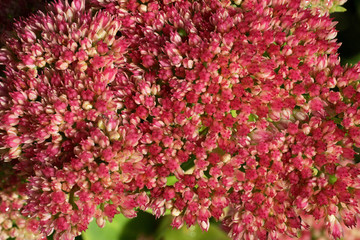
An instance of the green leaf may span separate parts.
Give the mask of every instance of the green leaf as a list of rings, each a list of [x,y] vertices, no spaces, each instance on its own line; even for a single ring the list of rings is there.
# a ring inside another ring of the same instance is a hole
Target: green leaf
[[[185,171],[189,170],[190,168],[194,167],[195,163],[194,165],[194,161],[196,158],[197,157],[193,154],[192,153],[189,157],[188,161],[185,162],[181,164],[181,168]]]
[[[343,59],[343,62],[346,63],[351,64],[355,64],[359,62],[360,60],[360,54],[357,54],[349,58],[345,59]]]
[[[121,214],[117,214],[119,215],[116,215],[111,223],[107,221],[104,228],[100,228],[96,223],[95,219],[90,223],[88,228],[84,233],[83,231],[82,236],[83,240],[97,240],[101,239],[112,240],[116,240],[120,239],[120,237],[123,231],[125,226],[130,220]]]
[[[317,176],[317,175],[319,172],[319,170],[315,167],[311,167],[311,168],[313,171],[313,176]]]
[[[230,240],[226,233],[220,229],[218,225],[213,223],[211,224],[208,232],[202,231],[200,227],[197,225],[187,228],[186,226],[179,229],[174,229],[170,226],[172,219],[171,215],[163,218],[157,231],[155,236],[155,240],[185,240],[183,239],[190,240],[207,240],[211,239],[222,240]]]
[[[248,122],[256,122],[256,121],[258,117],[258,116],[254,114],[250,114],[248,120]]]
[[[330,13],[339,12],[346,12],[346,8],[343,7],[339,5],[335,6],[333,6],[329,11]]]
[[[184,28],[180,28],[179,27],[178,32],[181,37],[186,37],[187,35],[186,30]]]
[[[202,135],[206,135],[208,132],[209,128],[203,125],[202,125],[199,130],[199,134]]]
[[[237,115],[236,110],[231,110],[230,112],[232,116],[232,117],[236,118]]]
[[[333,118],[334,123],[339,124],[343,123],[342,122],[342,119],[338,118],[334,117],[336,118]]]
[[[132,219],[128,219],[120,214],[116,215],[112,223],[107,222],[104,228],[100,229],[94,221],[91,222],[87,231],[82,234],[83,240],[130,240],[147,239],[153,236],[157,227],[159,223],[154,216],[150,214],[143,211],[139,211],[137,217]]]
[[[153,239],[155,232],[159,223],[159,221],[155,219],[155,217],[151,214],[141,211],[139,211],[137,217],[130,220],[125,226],[119,239],[120,240],[130,240],[149,239]],[[99,238],[102,239],[107,240],[109,239],[103,238]]]
[[[328,181],[329,183],[333,185],[333,183],[334,185],[337,180],[337,177],[334,175],[330,175]]]
[[[177,176],[169,176],[168,178],[167,176],[167,181],[166,185],[168,186],[172,186],[179,180],[175,177]]]

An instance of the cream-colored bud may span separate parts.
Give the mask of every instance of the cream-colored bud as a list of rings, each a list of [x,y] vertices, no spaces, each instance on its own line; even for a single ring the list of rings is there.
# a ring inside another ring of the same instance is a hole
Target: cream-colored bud
[[[105,130],[105,125],[103,121],[104,120],[99,120],[97,124],[98,128],[102,129],[100,130]]]
[[[171,212],[172,216],[176,216],[175,217],[180,215],[181,211],[180,212],[177,208],[173,208]]]
[[[9,162],[12,159],[14,159],[20,156],[22,150],[20,146],[16,146],[18,147],[11,148],[8,153],[8,158],[5,157],[5,162]]]
[[[6,229],[10,229],[13,225],[11,220],[9,219],[5,220],[2,224],[3,228]]]
[[[43,68],[46,64],[46,62],[44,58],[43,57],[39,57],[36,59],[36,63],[37,67]]]
[[[165,202],[165,207],[166,209],[170,209],[174,206],[173,205],[172,201],[169,201]]]
[[[107,32],[103,29],[100,29],[96,34],[96,38],[98,39],[102,39],[106,36]]]
[[[111,141],[115,141],[120,139],[120,135],[117,131],[113,131],[109,133],[109,138]]]
[[[82,108],[85,110],[89,110],[93,108],[91,107],[93,107],[89,101],[84,101],[82,105]]]
[[[45,112],[48,114],[54,114],[55,112],[53,108],[51,107],[53,106],[48,105],[47,107],[46,105]]]
[[[227,153],[228,154],[223,155],[222,157],[222,161],[225,163],[229,162],[231,159],[231,155]]]
[[[139,11],[139,12],[143,13],[147,12],[147,6],[143,4],[141,4],[138,9]]]
[[[100,217],[96,219],[96,222],[99,227],[102,228],[104,227],[106,222],[104,218],[105,217]]]
[[[58,61],[56,64],[56,69],[59,70],[64,70],[68,68],[68,64],[69,63],[65,62]]]
[[[87,55],[90,57],[95,57],[93,56],[97,55],[97,53],[96,49],[92,47],[93,48],[91,48],[87,50],[86,51]]]
[[[6,132],[7,132],[8,135],[17,135],[18,131],[17,128],[13,127],[9,127],[11,128],[8,128]]]
[[[36,100],[37,96],[38,96],[36,91],[34,90],[30,90],[28,93],[28,99],[32,101]]]
[[[84,61],[80,61],[79,63],[78,61],[76,68],[77,66],[77,69],[81,72],[85,72],[86,71],[88,67],[86,62]]]

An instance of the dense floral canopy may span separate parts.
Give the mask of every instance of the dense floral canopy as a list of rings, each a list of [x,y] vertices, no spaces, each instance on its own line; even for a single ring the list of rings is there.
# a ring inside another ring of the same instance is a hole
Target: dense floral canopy
[[[229,235],[234,239],[278,239],[281,233],[295,237],[299,232],[308,228],[307,217],[323,220],[334,238],[341,237],[342,227],[355,227],[360,209],[360,165],[355,159],[360,147],[360,65],[341,67],[337,52],[339,45],[335,38],[337,32],[327,12],[343,2],[331,1],[324,5],[293,0],[254,0],[238,1],[202,0],[198,1],[182,0],[125,0],[74,0],[70,2],[60,0],[49,5],[46,13],[40,12],[15,24],[13,36],[9,37],[0,53],[0,63],[6,66],[0,84],[0,172],[12,181],[1,180],[0,212],[1,238],[13,237],[20,239],[41,239],[55,231],[55,239],[72,239],[86,229],[94,217],[100,227],[119,213],[131,218],[136,216],[136,211],[150,209],[159,218],[168,209],[174,217],[173,227],[197,224],[207,231],[211,216],[229,226]]]

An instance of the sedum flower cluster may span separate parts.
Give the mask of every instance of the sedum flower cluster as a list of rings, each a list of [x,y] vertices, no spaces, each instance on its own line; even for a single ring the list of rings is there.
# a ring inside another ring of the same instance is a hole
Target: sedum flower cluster
[[[232,239],[280,239],[283,234],[295,238],[314,221],[320,220],[334,238],[342,237],[343,227],[351,228],[356,226],[360,211],[360,165],[357,157],[360,149],[360,65],[341,67],[338,52],[339,45],[335,38],[337,32],[328,14],[307,7],[307,1],[289,0],[161,0],[72,0],[59,0],[49,5],[46,13],[40,12],[15,23],[13,36],[6,39],[6,45],[0,52],[0,63],[6,67],[0,82],[0,173],[2,177],[0,184],[0,238],[41,239],[54,233],[54,239],[70,240],[83,232],[94,218],[100,227],[119,213],[131,218],[140,210],[150,210],[159,218],[168,210],[174,217],[172,225],[177,228],[198,224],[204,230],[209,229],[209,218],[224,222]]]

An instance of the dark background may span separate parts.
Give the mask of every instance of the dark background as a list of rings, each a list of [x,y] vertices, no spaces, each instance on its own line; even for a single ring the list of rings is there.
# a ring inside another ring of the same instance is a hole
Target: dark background
[[[360,61],[360,4],[360,0],[349,0],[343,5],[348,11],[341,13],[335,13],[330,15],[338,22],[336,27],[339,32],[337,37],[339,42],[343,43],[342,44],[339,50],[342,63],[356,63]]]

